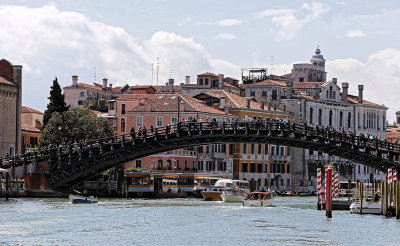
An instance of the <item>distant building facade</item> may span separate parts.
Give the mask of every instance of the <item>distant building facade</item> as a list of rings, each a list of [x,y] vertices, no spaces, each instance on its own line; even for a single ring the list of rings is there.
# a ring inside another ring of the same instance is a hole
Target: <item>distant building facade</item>
[[[21,153],[25,153],[28,150],[36,150],[40,145],[41,128],[43,123],[43,113],[28,107],[22,105],[21,114],[21,123],[22,121],[21,130]]]
[[[21,117],[22,85],[22,66],[18,65],[12,65],[9,61],[2,59],[4,60],[0,60],[0,158],[8,155],[12,156],[21,152]]]

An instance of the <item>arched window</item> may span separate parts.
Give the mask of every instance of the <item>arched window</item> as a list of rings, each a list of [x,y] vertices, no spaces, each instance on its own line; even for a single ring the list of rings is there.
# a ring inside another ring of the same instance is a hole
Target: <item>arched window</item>
[[[360,121],[360,114],[359,112],[357,116],[359,116],[357,118],[358,124],[358,128],[361,128]]]
[[[12,144],[9,148],[9,156],[15,156],[15,148]]]
[[[167,160],[166,164],[167,170],[172,170],[171,160]]]
[[[125,132],[125,127],[126,123],[125,125],[125,120],[123,117],[121,120],[121,132]]]
[[[378,114],[376,119],[377,129],[380,130],[380,123],[379,114]]]
[[[329,112],[329,126],[332,126],[332,123],[333,113],[331,109]]]
[[[158,161],[157,169],[160,170],[164,169],[163,168],[163,162],[160,158]]]
[[[366,126],[366,115],[367,114],[363,113],[363,127],[365,130]]]
[[[313,124],[313,108],[310,108],[309,115],[310,113],[309,119],[309,123],[312,124]]]
[[[341,129],[343,126],[343,112],[341,111],[340,113],[339,126]]]
[[[329,91],[327,89],[326,94],[326,98],[329,98]]]
[[[329,89],[329,94],[330,98],[333,98],[333,94],[332,87],[331,85]]]
[[[322,125],[322,109],[319,109],[318,118],[318,124]]]
[[[347,128],[351,128],[351,114],[349,111],[347,121]]]

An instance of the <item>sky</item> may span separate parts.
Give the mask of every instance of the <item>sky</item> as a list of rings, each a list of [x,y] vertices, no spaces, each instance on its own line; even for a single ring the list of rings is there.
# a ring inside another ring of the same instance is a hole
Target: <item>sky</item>
[[[400,110],[397,100],[400,89],[400,33],[397,28],[400,21],[400,1],[280,1],[257,1],[213,0],[194,1],[180,0],[93,1],[79,0],[52,1],[40,0],[0,0],[0,59],[6,59],[15,65],[23,65],[23,105],[44,111],[48,102],[49,90],[53,79],[57,77],[62,87],[70,85],[72,75],[79,75],[79,82],[87,83],[100,82],[106,77],[114,86],[129,84],[157,84],[157,63],[159,69],[158,84],[163,85],[171,76],[178,83],[185,81],[185,76],[189,75],[193,84],[198,73],[211,72],[241,79],[241,68],[256,67],[266,67],[275,74],[281,75],[290,72],[293,63],[308,62],[318,44],[325,58],[328,79],[337,78],[340,86],[342,82],[350,82],[349,92],[357,95],[357,85],[364,84],[364,99],[389,107],[387,118],[393,122],[395,112]]]

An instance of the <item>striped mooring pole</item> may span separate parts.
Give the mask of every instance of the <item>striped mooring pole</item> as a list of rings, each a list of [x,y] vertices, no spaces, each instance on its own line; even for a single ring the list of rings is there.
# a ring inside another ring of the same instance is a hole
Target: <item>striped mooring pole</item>
[[[392,182],[392,169],[388,169],[388,177],[387,178],[389,186]]]
[[[338,188],[339,190],[339,173],[340,172],[336,171],[334,173],[334,197],[337,198],[339,197],[338,190],[339,192]]]
[[[393,182],[397,180],[397,170],[393,170],[392,173],[392,180]]]
[[[322,175],[321,170],[321,168],[317,168],[317,194],[318,198],[317,209],[320,210],[322,209],[322,201],[321,186],[322,178],[321,173]]]

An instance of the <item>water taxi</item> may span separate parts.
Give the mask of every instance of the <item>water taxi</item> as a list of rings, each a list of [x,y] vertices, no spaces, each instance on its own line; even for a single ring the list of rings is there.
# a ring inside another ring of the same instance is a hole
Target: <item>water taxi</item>
[[[129,196],[138,197],[145,197],[152,196],[154,192],[153,178],[151,177],[151,173],[149,172],[127,172],[126,174],[127,186]]]
[[[71,203],[75,204],[84,203],[97,203],[97,198],[92,196],[88,196],[72,195],[72,193],[69,197]]]
[[[247,195],[247,193],[242,189],[226,189],[222,192],[221,197],[224,203],[240,203],[244,201]]]
[[[200,177],[195,177],[195,185],[196,185],[193,190],[193,194],[199,198],[203,198],[203,196],[201,193],[201,192],[214,186],[215,184],[220,178],[214,177],[210,177],[198,176]]]
[[[379,215],[382,214],[381,209],[381,202],[379,201],[377,202],[363,202],[362,207],[362,214],[375,214]],[[360,202],[353,202],[350,206],[350,213],[360,213]]]
[[[248,194],[246,198],[243,202],[243,206],[247,206],[262,207],[267,207],[272,205],[274,199],[271,192],[250,192],[252,193]]]
[[[215,183],[214,187],[206,189],[205,190],[201,192],[205,200],[214,200],[221,201],[223,200],[221,196],[224,190],[231,189],[241,189],[248,193],[250,192],[249,186],[249,182],[248,181],[240,180],[224,179],[220,179]]]

